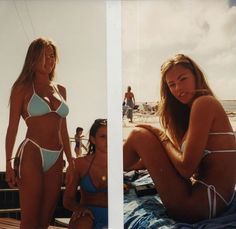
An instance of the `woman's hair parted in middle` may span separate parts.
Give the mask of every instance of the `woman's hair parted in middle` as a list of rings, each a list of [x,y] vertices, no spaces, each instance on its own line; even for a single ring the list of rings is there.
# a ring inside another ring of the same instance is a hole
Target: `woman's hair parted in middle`
[[[53,48],[54,54],[56,61],[58,61],[58,52],[56,46],[52,40],[44,38],[39,38],[32,41],[32,42],[29,47],[27,52],[22,70],[19,76],[14,85],[16,84],[25,83],[32,83],[35,77],[35,69],[36,65],[44,58],[45,47],[50,46]],[[50,80],[54,80],[53,79],[55,75],[55,67],[50,74],[49,77]]]
[[[58,53],[57,48],[53,41],[49,39],[45,38],[38,38],[31,42],[27,52],[22,70],[18,77],[14,83],[11,89],[11,93],[13,89],[14,88],[19,85],[27,85],[25,84],[32,85],[32,84],[35,78],[36,68],[36,67],[39,62],[43,60],[44,62],[44,56],[45,48],[50,45],[53,49],[54,54],[56,62],[58,62]],[[53,80],[55,76],[55,66],[49,76],[49,80]],[[11,95],[10,97],[10,102],[11,100]]]
[[[183,54],[177,54],[162,64],[161,69],[161,73],[160,96],[160,101],[159,105],[158,112],[160,116],[161,125],[167,130],[171,137],[174,142],[179,143],[180,139],[182,139],[183,135],[186,131],[188,127],[189,120],[190,114],[190,108],[189,106],[178,101],[172,94],[167,84],[166,80],[166,76],[167,72],[175,66],[180,65],[187,69],[189,69],[195,78],[196,86],[194,98],[204,95],[210,95],[214,96],[213,92],[208,85],[207,81],[201,69],[192,59],[187,56]]]

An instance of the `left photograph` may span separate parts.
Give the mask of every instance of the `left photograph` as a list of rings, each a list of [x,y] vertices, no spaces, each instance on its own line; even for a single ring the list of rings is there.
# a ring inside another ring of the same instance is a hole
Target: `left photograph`
[[[0,164],[0,228],[42,229],[49,228],[108,228],[107,133],[107,119],[106,32],[106,1],[59,1],[43,0],[28,1],[4,0],[0,2],[0,17],[2,32],[0,39],[0,57],[2,65],[0,72],[1,116],[2,122],[0,130],[1,137],[2,157]]]

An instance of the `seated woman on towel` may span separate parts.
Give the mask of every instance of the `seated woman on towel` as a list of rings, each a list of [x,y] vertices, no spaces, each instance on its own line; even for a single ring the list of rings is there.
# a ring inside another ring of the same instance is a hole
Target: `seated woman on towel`
[[[69,229],[86,228],[86,229],[93,228],[107,228],[108,221],[107,177],[107,119],[96,119],[92,126],[89,133],[89,141],[88,156],[76,158],[73,165],[69,165],[67,172],[66,188],[63,199],[64,206],[73,212],[73,214],[69,224]],[[77,186],[80,186],[80,202],[76,201]]]
[[[136,127],[131,133],[124,144],[124,169],[127,171],[135,165],[141,158],[142,162],[148,170],[151,176],[162,201],[167,210],[168,214],[175,219],[185,222],[194,222],[209,218],[216,217],[225,211],[232,201],[234,197],[234,190],[236,178],[236,145],[234,133],[228,118],[221,104],[215,97],[208,85],[202,72],[198,66],[192,59],[182,54],[178,54],[166,61],[161,67],[161,97],[159,108],[160,121],[165,131],[146,125],[141,125]]]

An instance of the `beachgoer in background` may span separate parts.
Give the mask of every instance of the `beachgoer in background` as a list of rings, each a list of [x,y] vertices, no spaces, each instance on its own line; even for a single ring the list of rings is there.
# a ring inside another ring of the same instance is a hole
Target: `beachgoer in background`
[[[130,110],[130,108],[127,104],[126,106],[125,100],[122,104],[122,116],[124,119],[125,114],[126,116],[129,108]]]
[[[107,184],[107,119],[97,119],[90,128],[88,154],[89,155],[75,159],[74,165],[69,166],[67,170],[66,189],[63,198],[64,207],[74,212],[69,223],[69,228],[73,229],[78,228],[107,228],[108,224],[108,207]],[[76,201],[77,189],[80,185],[80,202]]]
[[[74,137],[75,139],[75,146],[74,150],[76,155],[76,157],[78,157],[82,156],[82,148],[84,148],[87,152],[87,149],[85,145],[83,144],[82,139],[84,136],[83,134],[82,136],[83,130],[83,128],[81,127],[77,127],[76,129],[76,133]]]
[[[69,139],[66,123],[66,117],[69,111],[66,101],[66,90],[63,86],[53,83],[54,76],[57,59],[57,50],[55,45],[51,40],[38,38],[30,44],[22,71],[11,89],[9,123],[6,136],[6,180],[10,187],[19,186],[21,214],[21,220],[20,229],[47,228],[51,221],[60,193],[62,181],[63,157],[63,150],[65,153],[69,164],[73,162],[71,154]],[[16,154],[14,162],[15,170],[12,167],[11,163],[15,141],[19,124],[20,116],[25,120],[27,127],[26,138],[21,144]]]
[[[228,118],[220,102],[216,99],[207,83],[203,73],[194,61],[188,57],[182,54],[178,54],[166,61],[161,68],[161,93],[159,107],[159,112],[160,118],[164,131],[147,125],[142,125],[138,126],[132,131],[124,145],[124,169],[128,171],[133,166],[141,159],[151,176],[162,201],[170,216],[183,222],[194,222],[209,218],[215,217],[223,213],[233,200],[236,180],[236,145],[234,133]]]
[[[128,86],[127,91],[125,94],[123,103],[124,102],[126,105],[127,107],[128,105],[127,114],[127,118],[131,120],[128,122],[133,122],[133,111],[135,104],[135,98],[133,92],[131,92],[131,86]]]

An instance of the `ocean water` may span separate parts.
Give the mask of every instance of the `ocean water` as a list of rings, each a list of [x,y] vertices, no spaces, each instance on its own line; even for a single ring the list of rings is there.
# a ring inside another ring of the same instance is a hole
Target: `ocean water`
[[[231,115],[236,115],[236,100],[220,100],[220,101],[224,108],[227,113]],[[156,102],[147,102],[147,103],[147,104],[151,106],[155,106],[156,104]],[[140,102],[135,103],[138,105],[145,104],[146,102]]]
[[[236,100],[222,100],[220,101],[224,108],[228,114],[236,115]]]
[[[236,100],[222,100],[221,102],[225,110],[228,115],[229,119],[234,130],[235,132],[236,130]]]
[[[160,127],[159,118],[155,115],[150,115],[140,114],[140,112],[136,112],[135,114],[134,112],[134,121],[133,123],[129,123],[126,117],[124,117],[123,122],[123,140],[125,140],[134,127],[134,126],[138,124],[143,123],[151,125],[158,127]],[[234,131],[236,131],[236,100],[222,100],[220,101],[224,108],[229,118],[229,119]],[[148,102],[146,103],[151,107],[152,107],[156,105],[156,102]],[[137,102],[136,105],[138,105],[142,108],[141,104],[145,104],[146,102]]]

